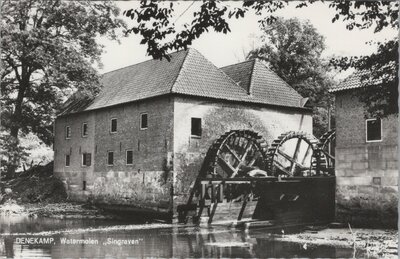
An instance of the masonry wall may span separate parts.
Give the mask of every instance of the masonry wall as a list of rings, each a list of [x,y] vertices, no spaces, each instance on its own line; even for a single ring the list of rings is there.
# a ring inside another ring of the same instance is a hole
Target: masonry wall
[[[172,184],[172,163],[171,159],[172,151],[173,106],[169,97],[160,97],[145,101],[107,108],[57,119],[56,138],[61,138],[61,121],[71,122],[74,126],[81,124],[82,118],[90,118],[90,142],[85,142],[80,138],[75,138],[74,133],[70,141],[59,139],[55,146],[63,152],[67,151],[72,147],[73,157],[79,148],[89,148],[92,152],[92,166],[88,168],[83,168],[77,164],[67,168],[63,167],[59,157],[57,157],[55,172],[68,182],[69,195],[75,200],[85,200],[90,199],[96,203],[106,205],[121,205],[145,211],[171,212],[172,207],[171,198]],[[140,129],[140,117],[142,113],[148,113],[148,129]],[[71,187],[71,183],[81,185],[82,179],[86,179],[87,191],[83,192]],[[133,165],[126,165],[126,150],[133,150]],[[112,117],[117,119],[117,133],[110,133],[110,127]],[[114,151],[114,164],[111,166],[107,164],[108,151]]]
[[[336,94],[336,165],[337,187],[336,197],[337,207],[337,220],[345,222],[350,222],[356,225],[363,226],[397,226],[397,210],[398,172],[397,159],[398,155],[397,138],[397,130],[398,118],[394,116],[382,120],[382,141],[378,142],[366,142],[366,128],[363,104],[353,97],[351,91],[344,91]]]
[[[70,116],[58,117],[55,122],[54,156],[54,171],[55,175],[63,180],[67,190],[70,200],[85,201],[90,193],[88,190],[83,190],[83,181],[89,182],[93,175],[94,146],[95,124],[95,118],[94,113],[82,113],[80,114],[72,115]],[[82,153],[92,153],[92,166],[82,166]],[[88,123],[88,133],[86,137],[82,136],[82,123]],[[65,129],[67,125],[71,128],[71,135],[70,139],[66,139]],[[68,153],[70,156],[70,166],[67,167],[65,163],[65,157]]]
[[[292,130],[312,133],[312,118],[310,113],[291,110],[283,108],[262,108],[259,106],[216,102],[208,99],[202,99],[191,97],[175,97],[174,108],[174,201],[174,207],[180,204],[186,204],[189,192],[189,187],[193,185],[208,149],[214,140],[218,139],[223,134],[228,131],[236,129],[248,129],[259,133],[269,143],[282,133]],[[191,117],[202,118],[202,134],[201,138],[191,136]]]

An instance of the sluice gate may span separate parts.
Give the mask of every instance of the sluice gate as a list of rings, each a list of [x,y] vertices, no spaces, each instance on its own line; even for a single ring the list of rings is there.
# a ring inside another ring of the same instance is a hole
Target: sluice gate
[[[256,225],[258,221],[271,225],[316,224],[334,221],[335,209],[335,187],[334,164],[335,160],[333,150],[335,135],[334,131],[327,132],[319,139],[302,132],[288,132],[281,135],[269,146],[261,136],[254,132],[247,130],[234,130],[224,134],[209,148],[198,176],[191,191],[187,204],[178,206],[179,221],[185,223],[191,222],[211,224],[221,222],[230,222],[236,224],[243,222],[251,222]]]

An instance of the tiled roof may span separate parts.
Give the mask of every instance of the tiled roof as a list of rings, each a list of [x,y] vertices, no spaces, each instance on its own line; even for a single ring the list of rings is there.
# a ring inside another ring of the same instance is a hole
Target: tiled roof
[[[361,76],[364,74],[361,72],[355,72],[344,80],[339,84],[337,85],[335,85],[328,91],[332,93],[345,90],[353,89],[362,87],[361,82]]]
[[[301,108],[301,96],[274,73],[266,67],[259,61],[254,60],[244,62],[219,69],[193,48],[185,51],[179,51],[171,54],[171,61],[164,60],[150,60],[103,74],[101,80],[103,87],[98,95],[93,101],[87,100],[81,100],[76,95],[66,102],[63,110],[60,115],[103,108],[162,95],[173,93],[244,102],[276,105]]]
[[[301,107],[302,96],[290,86],[274,72],[268,68],[260,61],[256,59],[255,59],[221,68],[224,72],[232,78],[249,93],[248,99],[254,102],[264,103],[284,106]]]

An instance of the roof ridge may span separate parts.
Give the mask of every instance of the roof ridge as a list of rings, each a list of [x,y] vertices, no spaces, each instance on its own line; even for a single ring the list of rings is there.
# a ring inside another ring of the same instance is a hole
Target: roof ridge
[[[171,90],[171,93],[178,93],[172,90],[174,89],[176,83],[179,81],[179,76],[180,76],[187,58],[189,54],[189,52],[193,54],[194,53],[196,53],[202,57],[208,64],[212,66],[218,71],[232,84],[233,84],[238,87],[242,90],[245,91],[242,87],[238,84],[229,76],[220,68],[219,68],[213,63],[201,54],[200,52],[193,48],[190,48],[186,56],[178,75],[175,81]]]
[[[257,59],[250,59],[248,60],[247,60],[240,62],[225,66],[221,67],[220,68],[220,69],[227,68],[228,67],[237,65],[248,62],[253,62]]]
[[[179,71],[177,75],[172,84],[170,91],[170,93],[174,93],[174,89],[179,77],[181,76],[181,73],[183,69],[184,65],[186,62],[187,58],[189,54],[189,52],[192,52],[193,51],[192,48],[189,48],[185,51],[187,51],[185,56],[179,69]]]
[[[151,58],[153,59],[148,59],[134,64],[119,68],[103,73],[100,75],[102,76],[106,74],[114,72],[120,70],[133,67],[138,65],[142,65],[144,63],[156,60],[157,59]],[[186,49],[176,51],[171,53],[168,54],[171,55],[175,54],[179,52],[191,50],[190,49],[189,47],[188,49],[184,50]]]
[[[250,94],[251,96],[252,92],[252,86],[254,81],[254,77],[253,75],[255,70],[255,66],[257,62],[259,62],[256,57],[255,59],[252,60],[254,60],[253,65],[251,71],[250,78],[250,82],[248,88],[248,94]]]

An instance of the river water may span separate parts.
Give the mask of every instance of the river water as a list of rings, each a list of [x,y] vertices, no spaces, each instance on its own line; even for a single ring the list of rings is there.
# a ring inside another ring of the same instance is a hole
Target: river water
[[[282,242],[275,240],[270,230],[258,229],[246,231],[228,228],[223,226],[213,227],[180,226],[157,223],[147,224],[134,224],[130,222],[126,222],[107,220],[32,218],[24,216],[0,216],[0,257],[11,258],[123,258],[131,257],[140,258],[147,257],[178,258],[199,257],[203,258],[232,257],[250,258],[259,257],[287,257],[331,258],[335,257],[344,258],[354,257],[352,248],[338,248],[331,246],[317,246],[309,245],[305,247],[301,244],[286,242]],[[363,257],[363,253],[356,256]]]

